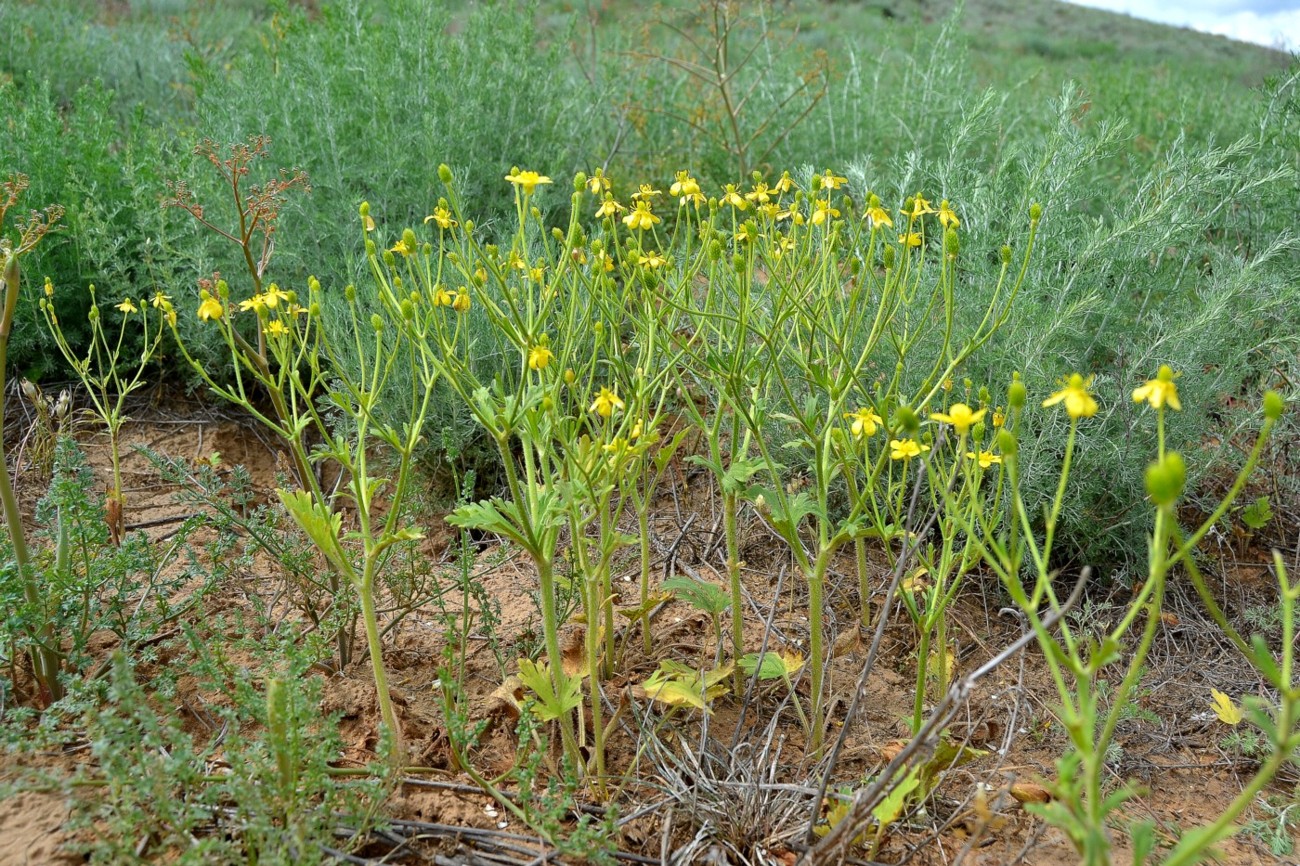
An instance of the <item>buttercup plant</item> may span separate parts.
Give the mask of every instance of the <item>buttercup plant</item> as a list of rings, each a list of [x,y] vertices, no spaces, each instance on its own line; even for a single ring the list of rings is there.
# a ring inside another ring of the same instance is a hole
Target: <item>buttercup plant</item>
[[[1209,847],[1234,833],[1233,822],[1300,744],[1300,694],[1293,680],[1295,604],[1300,588],[1289,583],[1281,560],[1275,557],[1283,609],[1283,639],[1280,662],[1261,638],[1248,643],[1232,628],[1201,578],[1193,553],[1201,540],[1229,510],[1256,467],[1266,441],[1283,411],[1283,400],[1271,391],[1264,396],[1264,421],[1251,451],[1226,495],[1212,513],[1189,532],[1180,529],[1176,507],[1186,485],[1187,469],[1181,454],[1165,449],[1163,412],[1180,407],[1173,371],[1167,367],[1133,392],[1133,401],[1149,403],[1157,416],[1157,455],[1146,471],[1146,487],[1155,512],[1150,539],[1147,575],[1118,623],[1098,641],[1087,641],[1060,617],[1054,633],[1044,625],[1045,617],[1062,611],[1050,567],[1052,540],[1064,500],[1079,426],[1099,410],[1090,379],[1076,373],[1042,403],[1046,407],[1061,406],[1071,420],[1056,494],[1048,507],[1040,541],[1019,490],[1018,429],[1028,393],[1019,379],[1012,383],[1008,395],[1012,421],[997,437],[1006,466],[1008,498],[1006,524],[998,531],[983,513],[960,523],[989,567],[993,569],[1035,633],[1057,689],[1062,720],[1072,749],[1059,760],[1053,802],[1033,808],[1068,835],[1087,866],[1110,863],[1109,817],[1136,793],[1128,784],[1106,793],[1106,761],[1120,719],[1139,680],[1157,632],[1168,578],[1176,566],[1186,570],[1214,619],[1280,697],[1271,714],[1258,704],[1250,705],[1251,718],[1267,735],[1273,751],[1239,797],[1209,826],[1185,833],[1162,863],[1188,864],[1200,860]],[[1140,823],[1133,828],[1134,863],[1146,863],[1155,845],[1154,825]],[[1119,663],[1123,672],[1118,686],[1109,687],[1101,680],[1107,668]],[[1125,639],[1137,640],[1125,657]]]
[[[18,221],[16,241],[5,233],[5,217],[17,204],[30,182],[25,175],[17,174],[8,177],[0,186],[0,289],[4,290],[0,304],[0,431],[4,428],[3,395],[6,391],[7,355],[19,295],[21,276],[20,260],[34,249],[56,226],[64,212],[62,206],[50,205],[42,212],[32,212],[27,219]],[[44,588],[28,545],[21,512],[10,479],[7,452],[0,443],[0,497],[6,529],[27,605],[33,610],[43,610]],[[63,697],[64,687],[59,678],[61,657],[53,620],[46,619],[32,626],[22,638],[23,648],[30,658],[41,704],[48,705]]]
[[[106,516],[113,543],[120,546],[124,535],[125,502],[121,473],[120,432],[127,419],[124,409],[127,398],[145,384],[144,374],[159,348],[167,325],[176,326],[176,312],[169,297],[159,290],[149,300],[125,298],[113,306],[121,316],[114,335],[104,327],[104,313],[99,306],[94,285],[89,286],[90,308],[88,315],[91,329],[89,344],[84,357],[77,356],[65,335],[54,306],[54,287],[47,277],[39,307],[58,348],[83,384],[90,398],[93,414],[108,432],[112,476],[106,502]],[[128,328],[138,318],[143,349],[129,367],[123,351]]]

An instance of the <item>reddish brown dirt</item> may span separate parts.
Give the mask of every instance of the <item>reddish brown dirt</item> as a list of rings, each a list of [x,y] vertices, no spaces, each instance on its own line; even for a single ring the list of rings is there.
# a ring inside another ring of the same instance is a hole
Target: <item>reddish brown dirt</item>
[[[894,859],[929,838],[911,862],[947,864],[970,842],[966,863],[1074,864],[1078,860],[1066,840],[1000,794],[1013,783],[1049,779],[1066,741],[1050,710],[1057,701],[1042,661],[1032,648],[1025,656],[1023,683],[1013,662],[986,680],[952,733],[991,755],[950,773],[925,816],[912,816],[882,848],[882,859]],[[1168,841],[1181,829],[1206,822],[1239,792],[1251,766],[1219,748],[1227,728],[1205,715],[1211,686],[1248,694],[1257,686],[1213,639],[1191,605],[1178,602],[1161,636],[1136,704],[1155,716],[1123,722],[1115,783],[1127,778],[1149,791],[1125,809],[1130,820],[1154,819]],[[452,770],[436,683],[445,630],[435,615],[416,612],[389,636],[385,659],[414,763],[437,770],[418,777],[441,787],[400,784],[385,806],[390,817],[442,824],[526,832]],[[151,465],[131,449],[142,445],[167,456],[199,461],[218,451],[223,465],[243,464],[267,498],[284,466],[267,444],[235,420],[188,408],[128,426],[124,440],[127,522],[159,538],[172,525],[158,522],[181,511]],[[909,625],[886,629],[881,668],[872,677],[837,770],[837,781],[853,782],[878,770],[895,740],[904,735],[911,706],[914,643]],[[805,591],[793,585],[778,543],[752,514],[743,530],[746,586],[754,602],[746,622],[746,643],[757,649],[765,626],[756,614],[777,601],[768,648],[806,649]],[[670,545],[680,570],[721,583],[717,516],[707,482],[682,466],[655,516],[654,529],[660,544],[656,580]],[[54,794],[26,791],[0,801],[0,865],[73,862],[62,852],[70,805]],[[649,675],[661,658],[711,659],[715,643],[708,617],[676,601],[656,612],[651,655],[642,653],[637,625],[628,627],[619,673],[606,687],[612,701]],[[518,655],[536,645],[535,576],[524,559],[490,543],[478,552],[477,565],[487,596],[500,605],[497,630],[509,670]],[[502,678],[485,634],[473,628],[466,680],[474,717],[494,719],[472,759],[488,777],[511,769],[516,747],[510,704],[500,693]],[[378,711],[362,644],[350,667],[323,677],[322,714],[338,713],[346,752],[339,764],[357,766],[375,760]],[[958,673],[976,666],[1019,634],[1015,620],[998,616],[999,589],[975,580],[959,602],[954,632]],[[846,557],[832,574],[830,627],[842,637],[830,676],[830,715],[841,720],[866,647],[854,637],[853,563]],[[626,850],[657,858],[664,839],[662,811],[626,824],[621,841]],[[797,785],[816,784],[801,767],[802,734],[791,716],[784,728],[783,766],[774,781]],[[653,783],[654,769],[625,732],[609,744],[613,765]],[[1242,835],[1223,846],[1221,862],[1234,866],[1277,862],[1257,840]],[[250,586],[225,587],[208,600],[215,607],[247,606],[249,595],[271,596],[275,582],[250,575]],[[764,689],[746,715],[753,737],[780,698],[779,689]],[[710,725],[713,735],[726,742],[738,717],[735,703],[720,699]],[[428,556],[445,559],[451,533],[437,518],[426,527]],[[82,443],[106,485],[108,460],[102,436],[83,430]],[[634,563],[628,561],[614,582],[622,605],[635,603]],[[0,783],[20,778],[30,757],[0,756]],[[654,798],[643,789],[628,785],[621,798],[625,816]],[[685,844],[696,828],[678,808],[670,845]],[[191,677],[180,682],[181,697],[218,702],[220,695],[200,695]],[[70,773],[73,759],[46,755],[38,760]],[[1242,592],[1268,593],[1258,577],[1245,575]],[[973,805],[977,786],[989,786],[990,810]],[[680,726],[682,742],[695,743],[696,721]],[[1089,610],[1102,621],[1107,615],[1103,597]],[[32,483],[20,491],[30,503],[39,492]],[[1115,863],[1127,862],[1127,850],[1117,844]],[[455,851],[445,838],[428,850]],[[773,854],[792,863],[792,852]]]

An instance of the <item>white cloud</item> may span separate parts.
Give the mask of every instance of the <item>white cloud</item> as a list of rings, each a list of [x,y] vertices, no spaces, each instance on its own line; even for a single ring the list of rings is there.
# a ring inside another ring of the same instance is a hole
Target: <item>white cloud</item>
[[[1184,0],[1173,6],[1165,0],[1068,0],[1074,4],[1124,13],[1143,19],[1192,28],[1199,31],[1227,36],[1234,39],[1293,51],[1300,50],[1300,3],[1292,0]]]

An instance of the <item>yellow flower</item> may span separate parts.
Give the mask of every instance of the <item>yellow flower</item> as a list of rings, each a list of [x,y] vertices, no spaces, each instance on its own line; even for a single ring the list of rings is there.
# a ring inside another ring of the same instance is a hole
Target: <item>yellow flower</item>
[[[775,246],[773,252],[774,257],[778,259],[782,257],[785,253],[793,250],[796,245],[794,240],[786,235],[777,234],[775,241]]]
[[[847,183],[847,178],[835,175],[830,169],[826,169],[821,177],[821,184],[822,188],[831,189],[838,189]]]
[[[817,200],[814,204],[814,209],[810,220],[813,225],[821,225],[830,217],[837,218],[841,215],[840,211],[832,206],[830,200]]]
[[[467,313],[471,307],[471,299],[470,295],[466,289],[462,287],[457,293],[452,303],[452,308],[459,313]]]
[[[1166,405],[1175,410],[1181,411],[1181,407],[1176,386],[1173,381],[1175,374],[1168,365],[1162,365],[1159,369],[1157,378],[1148,381],[1142,386],[1134,390],[1132,395],[1134,402],[1141,402],[1146,401],[1152,408],[1159,409]]]
[[[362,216],[363,228],[365,232],[370,232],[375,230],[376,226],[374,219],[368,214]]]
[[[724,194],[722,198],[723,203],[742,211],[748,209],[748,203],[742,195],[738,191],[735,184],[726,184],[724,190]]]
[[[218,300],[207,294],[202,299],[197,312],[199,318],[203,321],[213,321],[221,318],[224,311],[222,306]]]
[[[1042,405],[1048,407],[1063,402],[1070,417],[1074,419],[1094,416],[1098,410],[1098,405],[1095,399],[1089,394],[1088,389],[1093,379],[1092,375],[1085,380],[1080,374],[1076,373],[1070,377],[1064,388],[1051,395]]]
[[[397,253],[405,257],[414,253],[415,251],[412,247],[408,246],[404,238],[398,241],[394,246],[390,248],[391,252]]]
[[[535,345],[529,351],[527,359],[527,364],[530,369],[536,371],[544,370],[555,356],[547,346],[541,345]]]
[[[590,411],[607,419],[616,410],[621,410],[625,408],[624,401],[613,391],[603,386],[590,407]]]
[[[637,202],[643,201],[650,202],[654,198],[662,194],[662,190],[654,189],[651,184],[641,184],[637,192],[632,194],[632,201]]]
[[[657,223],[661,222],[660,218],[651,213],[648,200],[637,201],[636,209],[623,218],[623,222],[631,229],[644,231],[650,229]]]
[[[851,430],[852,434],[861,438],[871,437],[878,430],[878,426],[883,423],[881,418],[872,408],[860,408],[854,412],[845,414],[843,418],[852,419]]]
[[[612,217],[617,215],[617,213],[626,209],[623,205],[619,204],[612,196],[607,194],[601,205],[596,212],[595,216],[598,218]]]
[[[587,184],[593,194],[599,194],[610,190],[611,186],[610,180],[604,175],[603,168],[596,168],[592,176],[588,177]]]
[[[54,289],[51,278],[47,276],[44,281],[44,292],[47,297],[53,297],[54,293]]]
[[[967,458],[978,460],[980,469],[988,469],[990,466],[1002,463],[1002,457],[991,451],[983,450],[978,453],[967,452]]]
[[[458,224],[451,216],[450,212],[446,207],[438,206],[433,213],[425,218],[424,223],[435,222],[441,230],[446,230],[454,227]]]
[[[283,321],[276,319],[267,324],[264,330],[265,334],[270,337],[280,337],[288,335],[288,330]]]
[[[1005,414],[1001,406],[995,408],[992,418],[992,424],[994,428],[1001,428],[1005,422]]]
[[[890,458],[893,460],[909,460],[929,450],[928,446],[920,446],[915,440],[909,439],[902,440],[898,439],[890,440]]]
[[[945,199],[941,201],[938,213],[938,217],[944,228],[956,228],[960,226],[960,221],[951,207],[949,201]]]
[[[917,247],[921,245],[922,241],[921,234],[916,232],[907,232],[909,233],[899,235],[898,239],[899,243],[909,247]]]
[[[892,219],[884,209],[878,206],[874,206],[867,209],[867,215],[870,219],[873,227],[884,226],[893,228],[893,223]]]
[[[774,202],[767,202],[755,208],[766,220],[774,220],[779,218],[782,213],[781,206]]]
[[[434,306],[452,306],[455,300],[453,293],[443,286],[439,285],[435,287],[433,295],[433,302]]]
[[[968,433],[971,426],[979,422],[986,415],[987,409],[974,411],[964,403],[955,403],[949,409],[948,413],[931,413],[931,419],[952,425],[959,435],[964,435]]]
[[[126,298],[115,307],[125,314],[129,314],[139,312],[136,306],[130,298]]]
[[[656,251],[651,251],[644,254],[637,260],[637,264],[642,267],[653,270],[663,266],[668,261]]]
[[[779,193],[786,193],[794,187],[794,183],[788,171],[784,171],[781,177],[774,186],[775,191]]]
[[[276,283],[272,283],[263,294],[266,306],[271,309],[276,308],[280,300],[288,301],[290,297],[289,293],[281,290]]]
[[[904,214],[915,220],[926,214],[931,214],[936,212],[928,201],[918,192],[913,199],[913,206],[911,211],[904,211]]]
[[[698,182],[685,170],[676,172],[676,180],[670,187],[670,195],[679,198],[679,205],[684,206],[688,200],[692,202],[697,206],[706,201]]]
[[[164,312],[171,311],[173,307],[170,297],[161,291],[157,291],[152,298],[150,302],[154,308],[163,310]]]
[[[597,255],[597,261],[602,265],[604,272],[612,272],[616,266],[613,258],[608,252],[602,251]]]
[[[767,204],[770,200],[770,188],[763,182],[757,182],[751,192],[745,194],[744,199],[761,204]]]
[[[531,195],[538,185],[552,184],[551,178],[541,175],[537,171],[528,171],[516,171],[506,176],[505,180],[522,188],[525,195]]]
[[[267,307],[266,298],[264,294],[259,294],[239,303],[240,311],[247,311],[252,310],[259,313]]]

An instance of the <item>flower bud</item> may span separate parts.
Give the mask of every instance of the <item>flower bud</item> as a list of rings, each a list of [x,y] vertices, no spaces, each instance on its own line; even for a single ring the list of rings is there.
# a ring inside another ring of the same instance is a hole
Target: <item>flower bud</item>
[[[1263,401],[1263,412],[1266,420],[1273,421],[1277,421],[1283,413],[1285,406],[1283,398],[1275,391],[1269,390],[1264,394]]]
[[[1012,248],[1008,245],[1002,245],[1000,252],[1001,261],[1003,265],[1008,265],[1011,263],[1012,255]]]
[[[543,397],[541,404],[541,409],[548,412],[554,408],[554,402],[552,397],[548,394]]]
[[[1030,205],[1029,214],[1032,223],[1036,223],[1041,219],[1042,211],[1042,205],[1036,202]]]
[[[861,259],[855,257],[850,260],[850,271],[853,276],[856,276],[860,273],[862,265]]]
[[[433,249],[431,243],[425,242],[421,247],[421,252],[423,256],[427,258],[431,257]]]
[[[574,191],[579,193],[583,192],[588,179],[585,172],[579,171],[574,178]]]
[[[717,262],[721,259],[723,251],[722,243],[715,239],[709,244],[709,258],[711,262]]]
[[[602,321],[598,321],[593,324],[592,328],[595,335],[599,336],[603,334],[604,326]]]
[[[54,415],[57,419],[61,420],[65,418],[70,407],[70,400],[71,398],[69,389],[65,389],[60,392],[59,397],[53,409]]]
[[[1009,430],[1002,428],[998,433],[996,439],[997,447],[999,451],[1004,457],[1011,458],[1016,456],[1018,452],[1018,441],[1016,436]]]
[[[956,230],[952,228],[947,228],[944,234],[944,251],[949,256],[955,257],[959,252],[960,246],[960,242],[958,234]]]
[[[1157,505],[1169,505],[1176,501],[1181,494],[1186,482],[1186,466],[1179,452],[1169,451],[1162,460],[1152,463],[1146,471],[1145,480],[1148,493]]]
[[[383,263],[390,268],[396,268],[396,261],[395,256],[391,250],[385,250],[382,256]]]
[[[217,280],[216,287],[217,297],[224,301],[229,299],[230,291],[228,284],[223,280]]]
[[[403,319],[408,321],[413,320],[415,313],[415,307],[409,299],[403,299],[400,306]]]
[[[309,276],[308,283],[309,292],[315,293],[321,291],[321,285],[318,279],[314,276]]]
[[[911,434],[915,434],[919,429],[919,419],[914,410],[907,406],[901,405],[896,410],[894,416],[894,424],[895,428],[900,428]]]
[[[896,250],[893,246],[885,246],[883,252],[882,256],[884,268],[887,270],[892,270],[895,262]]]
[[[308,309],[309,316],[314,318],[321,316],[321,305],[317,302],[313,302]]]
[[[370,319],[372,327],[376,333],[381,333],[384,328],[384,323],[382,318],[377,314],[372,314],[371,319]]]
[[[100,317],[100,313],[97,306],[90,306],[88,313],[88,318],[92,323],[98,321]]]
[[[376,255],[377,250],[375,242],[370,239],[366,239],[365,246],[366,254],[368,258]]]
[[[571,385],[576,381],[576,372],[571,368],[567,368],[563,374],[563,379],[566,384]]]
[[[359,214],[361,217],[365,217],[369,216],[371,210],[370,205],[368,201],[363,201],[359,207]]]
[[[452,171],[446,163],[440,163],[437,170],[438,176],[441,182],[448,185],[452,183],[453,177]]]
[[[345,288],[344,292],[346,301],[350,303],[354,303],[356,299],[356,287],[352,284],[348,284]]]
[[[29,380],[24,377],[21,381],[21,389],[23,394],[31,402],[35,403],[39,396],[39,389]]]
[[[464,221],[464,228],[467,233],[471,233],[474,231],[475,225],[474,221],[468,219]]]
[[[737,253],[733,255],[732,260],[733,269],[738,273],[744,272],[746,263],[743,254]]]
[[[973,442],[977,444],[982,443],[985,437],[986,431],[986,427],[983,422],[979,422],[972,427],[971,434]]]
[[[1012,382],[1008,388],[1007,397],[1009,406],[1016,410],[1022,409],[1027,401],[1027,390],[1020,378],[1018,373],[1014,373]]]

